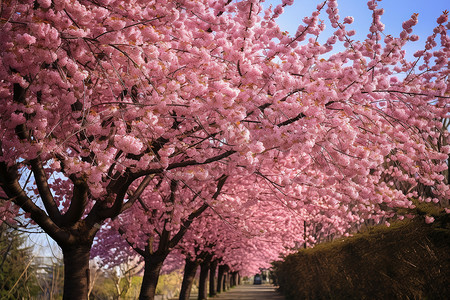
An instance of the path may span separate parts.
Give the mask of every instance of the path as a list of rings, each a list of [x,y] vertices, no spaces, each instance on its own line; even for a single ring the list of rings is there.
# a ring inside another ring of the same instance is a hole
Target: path
[[[230,300],[284,300],[284,297],[279,294],[272,285],[239,285],[211,299]]]
[[[207,298],[213,300],[271,300],[283,300],[285,299],[282,295],[278,293],[272,285],[266,284],[261,285],[241,284],[243,285],[236,286],[225,292],[223,292],[214,297]],[[197,299],[196,295],[191,295],[191,299]]]

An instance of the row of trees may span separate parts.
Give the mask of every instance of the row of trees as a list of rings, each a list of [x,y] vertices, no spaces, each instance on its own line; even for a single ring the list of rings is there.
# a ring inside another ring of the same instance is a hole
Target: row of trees
[[[0,16],[2,29],[0,33],[0,180],[1,188],[0,215],[2,221],[13,222],[15,218],[29,218],[44,230],[62,249],[64,260],[64,299],[86,299],[89,292],[89,261],[92,245],[98,250],[91,254],[112,265],[131,255],[141,259],[145,266],[140,299],[153,299],[162,264],[173,250],[179,251],[191,262],[198,262],[200,257],[213,255],[233,270],[250,271],[282,252],[313,241],[307,235],[306,224],[325,235],[345,234],[354,223],[393,217],[403,208],[413,208],[412,199],[447,204],[450,197],[446,161],[450,152],[449,133],[443,126],[449,115],[448,60],[449,55],[448,12],[441,15],[423,50],[415,52],[413,62],[405,58],[405,45],[418,39],[413,33],[417,14],[405,21],[399,37],[384,36],[378,0],[367,2],[373,18],[369,34],[361,41],[352,40],[351,17],[339,18],[336,0],[325,0],[310,17],[305,18],[293,36],[281,31],[276,22],[277,18],[292,1],[283,0],[275,9],[264,10],[258,0],[232,1],[159,1],[81,0],[73,1],[23,0],[16,3],[2,2]],[[316,40],[324,28],[321,16],[325,14],[335,33],[322,45]],[[334,50],[336,43],[345,46],[339,53]]]

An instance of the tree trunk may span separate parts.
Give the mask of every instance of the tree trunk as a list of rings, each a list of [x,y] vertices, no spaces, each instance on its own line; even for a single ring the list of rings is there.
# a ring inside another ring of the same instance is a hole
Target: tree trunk
[[[226,292],[224,291],[228,290],[228,273],[226,272],[224,272],[223,277],[223,286],[222,291]]]
[[[157,255],[151,255],[144,258],[145,262],[145,269],[139,297],[139,300],[154,300],[155,296],[156,288],[158,281],[161,269],[166,256],[161,255],[155,256]]]
[[[220,293],[223,289],[224,283],[224,279],[225,267],[226,266],[222,265],[220,266],[219,267],[218,272],[217,289],[217,293]]]
[[[89,271],[90,245],[78,245],[74,246],[62,247],[64,263],[64,287],[63,300],[88,300],[89,281]]]
[[[209,296],[212,297],[216,295],[217,294],[216,283],[216,278],[215,276],[218,262],[216,261],[218,260],[214,260],[210,265],[210,278],[209,283],[210,281],[209,290]]]
[[[207,298],[207,284],[208,276],[210,265],[210,259],[206,259],[201,263],[200,267],[199,290],[198,296],[198,300],[206,300]],[[212,274],[212,277],[214,277],[214,274]]]
[[[230,277],[229,282],[230,288],[235,286],[236,285],[235,282],[234,272],[232,272],[231,274],[230,272]]]
[[[192,287],[193,283],[199,263],[197,260],[192,261],[188,258],[186,258],[185,268],[184,269],[184,273],[181,290],[180,291],[179,300],[189,300]]]
[[[238,281],[239,273],[236,271],[232,273],[232,286],[235,286],[239,284]]]
[[[233,273],[229,273],[229,287],[231,288],[235,286],[234,280]]]

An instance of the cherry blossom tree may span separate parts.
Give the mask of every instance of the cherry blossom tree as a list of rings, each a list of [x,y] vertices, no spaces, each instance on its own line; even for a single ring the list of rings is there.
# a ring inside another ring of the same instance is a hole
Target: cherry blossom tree
[[[155,294],[157,282],[164,262],[166,258],[181,240],[189,228],[194,219],[200,215],[211,206],[209,202],[217,199],[226,181],[227,176],[219,176],[210,186],[196,179],[187,179],[180,181],[174,179],[160,178],[155,178],[141,196],[137,203],[111,223],[111,228],[100,232],[94,254],[110,264],[119,264],[130,257],[140,257],[145,265],[140,297],[144,299],[153,299]],[[128,246],[123,247],[123,239],[127,242]],[[215,171],[221,173],[218,166]],[[191,186],[195,182],[195,191]],[[131,248],[135,253],[130,253]]]
[[[415,15],[403,23],[403,30],[398,37],[383,36],[382,11],[373,0],[367,2],[374,18],[366,40],[352,41],[351,17],[340,18],[336,0],[325,0],[310,17],[305,18],[294,35],[279,30],[275,20],[292,1],[285,0],[273,9],[263,11],[260,1],[202,0],[198,1],[46,0],[21,0],[16,2],[2,2],[0,13],[0,112],[0,172],[1,196],[0,209],[2,220],[24,212],[57,242],[63,251],[65,267],[64,299],[87,299],[89,253],[95,235],[105,220],[116,217],[134,204],[152,181],[164,178],[166,186],[194,177],[201,180],[220,180],[210,164],[220,164],[227,171],[219,175],[254,174],[265,179],[275,192],[288,195],[285,205],[308,208],[316,207],[339,208],[336,221],[347,215],[367,218],[395,213],[394,208],[412,206],[412,197],[421,201],[446,202],[450,194],[447,180],[443,174],[450,149],[447,131],[442,130],[442,122],[449,114],[448,65],[449,50],[448,11],[441,15],[423,50],[415,52],[413,61],[406,60],[404,46],[419,39],[412,31],[419,18]],[[324,27],[320,15],[326,15],[336,32],[322,45],[316,40]],[[335,43],[343,43],[345,50],[333,53]]]
[[[194,220],[190,228],[178,245],[186,257],[185,272],[180,295],[180,299],[189,299],[190,290],[197,268],[201,266],[199,285],[199,299],[206,299],[206,282],[208,278],[208,272],[211,261],[216,261],[220,264],[217,284],[213,284],[219,292],[227,285],[232,283],[235,276],[239,273],[247,276],[258,272],[260,268],[268,268],[271,261],[278,259],[280,255],[289,253],[295,250],[296,242],[303,241],[302,216],[297,211],[286,209],[285,205],[276,198],[274,193],[266,188],[268,198],[261,195],[255,195],[254,190],[264,194],[264,188],[257,185],[258,183],[266,185],[267,181],[259,176],[259,180],[251,180],[252,176],[247,181],[243,178],[238,179],[239,184],[232,185],[229,180],[224,187],[219,201],[212,204],[213,209],[209,210]],[[209,275],[214,278],[214,271]]]
[[[260,184],[267,186],[267,180],[258,176],[234,176],[235,181],[229,181],[222,177],[208,189],[207,183],[196,180],[185,180],[178,185],[175,181],[167,182],[162,178],[156,179],[148,187],[149,193],[143,192],[137,203],[111,223],[111,226],[100,231],[92,255],[101,257],[102,261],[112,266],[120,264],[132,257],[140,257],[141,261],[145,262],[144,283],[141,290],[141,297],[153,297],[161,268],[165,259],[174,248],[180,249],[186,258],[185,274],[179,299],[188,299],[193,280],[198,266],[213,259],[220,260],[222,265],[228,265],[233,272],[240,271],[247,275],[257,271],[261,267],[268,267],[268,262],[278,258],[281,253],[295,249],[296,243],[303,242],[302,219],[306,216],[300,215],[298,211],[288,210],[283,202],[279,201],[270,189],[256,186]],[[203,265],[202,287],[206,287],[207,265]],[[215,171],[221,174],[220,168],[216,166]],[[159,196],[154,195],[157,189]],[[207,293],[203,288],[203,296]],[[194,227],[189,226],[193,221]],[[216,190],[211,188],[217,185]]]

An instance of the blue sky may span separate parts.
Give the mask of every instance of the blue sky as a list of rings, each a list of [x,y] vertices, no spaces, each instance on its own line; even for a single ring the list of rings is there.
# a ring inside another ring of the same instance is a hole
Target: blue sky
[[[419,13],[418,18],[419,22],[414,28],[414,34],[417,34],[420,38],[409,50],[415,50],[422,49],[426,39],[431,33],[436,24],[436,20],[444,10],[450,10],[450,1],[446,0],[385,0],[379,2],[378,6],[386,11],[380,20],[385,24],[385,35],[390,34],[397,37],[402,29],[402,22],[408,20],[413,13]],[[371,13],[367,7],[367,0],[338,0],[338,7],[341,20],[347,16],[353,16],[355,20],[353,24],[347,26],[348,30],[353,29],[358,33],[352,38],[357,39],[364,39],[368,32],[371,22]],[[277,22],[283,30],[287,31],[292,34],[296,32],[298,25],[302,23],[303,17],[310,16],[318,4],[323,2],[323,0],[295,0],[293,6],[287,6],[282,16],[280,16]],[[266,8],[271,4],[275,6],[281,3],[281,0],[267,0],[263,4]],[[322,32],[325,41],[331,34],[331,27],[326,22],[328,31]],[[319,17],[324,20],[328,17],[324,10]]]

